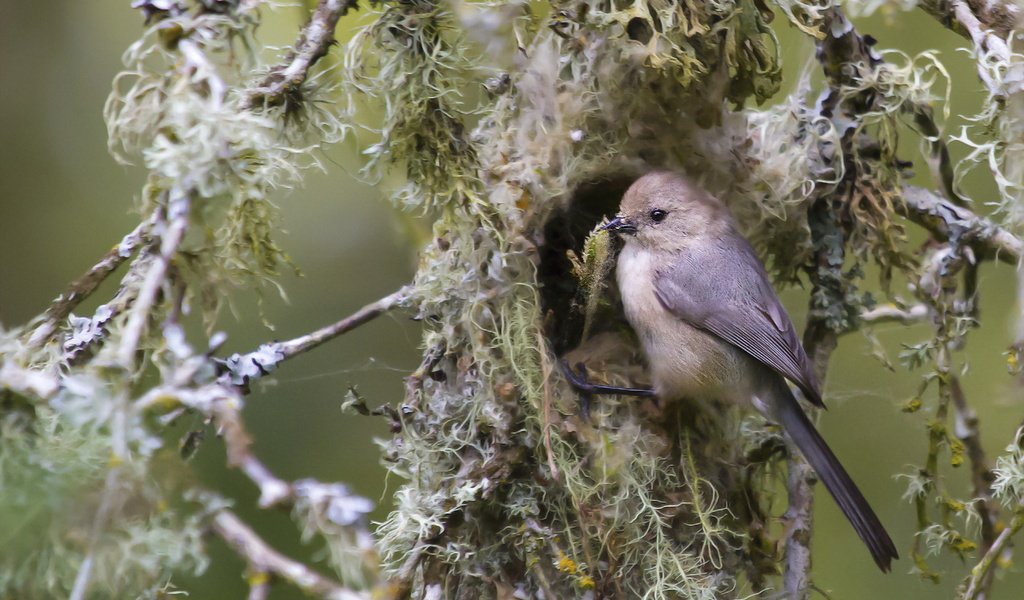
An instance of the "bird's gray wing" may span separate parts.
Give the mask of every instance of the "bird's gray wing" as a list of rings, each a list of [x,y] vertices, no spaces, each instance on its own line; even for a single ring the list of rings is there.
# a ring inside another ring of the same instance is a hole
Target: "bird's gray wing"
[[[734,345],[796,384],[812,404],[823,407],[819,383],[790,319],[769,282],[763,265],[745,238],[733,230],[726,235],[698,249],[691,248],[676,253],[668,263],[657,271],[654,284],[657,296],[663,305],[677,317]]]

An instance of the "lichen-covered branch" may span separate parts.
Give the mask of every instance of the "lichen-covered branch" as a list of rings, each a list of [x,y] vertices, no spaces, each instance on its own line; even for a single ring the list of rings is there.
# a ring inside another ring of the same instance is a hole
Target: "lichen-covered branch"
[[[905,185],[901,196],[902,204],[901,208],[911,220],[928,230],[937,238],[951,243],[973,247],[979,258],[992,258],[1016,266],[1024,256],[1024,242],[1010,231],[987,218],[977,216],[965,207],[959,207],[932,191],[917,186]]]
[[[838,345],[838,338],[842,330],[836,319],[830,315],[836,310],[842,310],[846,296],[846,285],[841,271],[844,242],[844,236],[834,219],[833,205],[836,201],[829,196],[819,198],[811,211],[812,233],[816,251],[813,256],[814,262],[808,271],[812,289],[809,317],[803,339],[803,345],[814,366],[818,381],[825,382],[832,353]],[[813,527],[813,486],[818,477],[801,454],[791,454],[788,460],[787,491],[789,504],[786,513],[787,528],[783,585],[787,598],[802,600],[809,597],[811,590],[811,547]]]
[[[854,326],[857,308],[850,303],[851,289],[849,278],[843,273],[848,235],[839,218],[841,204],[853,198],[859,166],[852,155],[853,141],[848,132],[841,139],[841,164],[835,167],[843,174],[840,180],[819,185],[807,216],[811,237],[812,251],[807,271],[812,287],[808,320],[804,335],[803,344],[821,382],[826,380],[829,362],[840,335]],[[818,45],[818,59],[830,84],[830,93],[821,109],[821,117],[833,119],[856,117],[861,97],[844,98],[840,91],[850,80],[856,69],[872,70],[880,61],[838,8],[832,8],[825,14],[821,40]],[[798,600],[806,600],[811,592],[811,540],[813,529],[813,485],[817,477],[801,455],[789,458],[786,552],[783,581],[786,597]]]
[[[247,107],[256,107],[262,104],[269,106],[278,106],[297,99],[303,85],[309,78],[310,69],[322,58],[326,55],[331,45],[335,43],[334,33],[339,19],[357,6],[356,0],[319,0],[308,22],[303,28],[300,36],[284,60],[282,64],[272,67],[269,72],[258,85],[248,90]]]
[[[131,232],[124,237],[121,242],[110,250],[94,265],[85,273],[70,284],[65,292],[55,299],[42,317],[42,322],[32,332],[27,342],[31,347],[47,342],[58,330],[69,315],[82,301],[91,296],[98,286],[120,266],[135,253],[136,249],[145,242],[152,223],[148,218],[142,222]]]
[[[1002,530],[991,545],[972,569],[962,596],[963,600],[976,600],[986,594],[991,580],[992,569],[1009,546],[1013,538],[1024,526],[1024,517],[1017,513],[1012,519],[1011,523]]]
[[[231,463],[258,485],[262,506],[290,508],[305,540],[317,536],[326,542],[328,559],[345,583],[366,588],[378,580],[364,516],[373,506],[340,484],[280,480],[254,455],[242,419],[242,393],[212,356],[224,336],[209,340],[209,349],[196,353],[186,339],[185,326],[213,323],[229,288],[269,281],[288,260],[270,237],[276,230],[270,191],[297,183],[303,169],[319,163],[311,154],[321,141],[335,140],[337,119],[319,112],[307,119],[291,119],[310,99],[288,106],[289,114],[267,102],[246,111],[246,87],[262,71],[253,35],[260,21],[257,2],[170,2],[136,1],[148,21],[143,38],[125,53],[126,71],[118,76],[105,108],[111,152],[125,164],[142,157],[149,172],[137,211],[149,217],[42,314],[32,330],[0,334],[3,479],[16,464],[22,481],[43,481],[33,506],[4,505],[15,514],[39,513],[44,530],[29,532],[47,545],[31,541],[22,565],[5,558],[0,595],[52,597],[155,596],[173,573],[206,568],[199,516],[190,499],[205,493],[184,482],[165,485],[149,472],[167,437],[165,428],[188,412],[202,415],[222,432]],[[291,82],[297,85],[330,44],[342,4],[325,1],[292,56]],[[134,254],[113,297],[99,307],[92,318],[71,316],[71,311]],[[381,305],[292,344],[286,352],[293,356],[363,323],[391,307]],[[193,452],[203,431],[186,435],[182,451]],[[89,522],[94,526],[80,537],[63,534]],[[48,465],[59,465],[60,477],[50,475]],[[46,575],[42,577],[7,576],[14,572]],[[266,591],[262,583],[253,587],[255,596]]]
[[[232,382],[236,385],[243,385],[275,370],[280,363],[313,349],[330,340],[354,329],[408,302],[412,290],[408,287],[404,287],[397,291],[365,306],[354,313],[332,324],[307,334],[282,342],[270,342],[262,345],[256,350],[243,354],[234,354],[224,360],[224,366],[229,372]]]
[[[986,554],[996,542],[997,522],[1000,516],[1000,509],[992,495],[992,483],[996,479],[982,442],[978,417],[975,412],[968,403],[958,376],[951,374],[949,383],[951,399],[955,410],[955,422],[954,431],[957,438],[964,444],[971,472],[972,494],[974,507],[980,520],[980,552]],[[978,587],[986,591],[978,593],[980,598],[990,589],[994,580],[994,573],[989,571],[983,578]]]
[[[1024,11],[1019,3],[1009,0],[923,0],[919,4],[925,11],[951,30],[971,40],[979,57],[991,54],[998,60],[1006,62],[1011,58],[1008,43],[1010,36],[1021,28]],[[994,91],[999,88],[998,84],[989,77],[983,64],[979,61],[978,70],[982,81]]]
[[[128,369],[134,368],[135,354],[148,322],[151,318],[151,310],[173,260],[187,231],[191,206],[190,198],[179,190],[175,190],[178,195],[169,197],[166,216],[160,223],[165,229],[159,237],[160,241],[159,251],[143,277],[127,320],[118,350],[118,358],[121,365]]]

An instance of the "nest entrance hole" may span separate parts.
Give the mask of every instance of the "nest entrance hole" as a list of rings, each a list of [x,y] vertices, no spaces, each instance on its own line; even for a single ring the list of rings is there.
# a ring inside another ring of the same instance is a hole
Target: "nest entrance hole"
[[[585,319],[580,303],[584,301],[578,282],[573,274],[569,250],[581,257],[586,237],[603,218],[614,216],[624,193],[637,177],[623,174],[609,176],[584,183],[575,190],[569,203],[550,217],[544,227],[540,251],[539,279],[541,305],[544,317],[544,331],[556,353],[561,355],[580,344]],[[601,330],[618,324],[613,322],[602,324]]]

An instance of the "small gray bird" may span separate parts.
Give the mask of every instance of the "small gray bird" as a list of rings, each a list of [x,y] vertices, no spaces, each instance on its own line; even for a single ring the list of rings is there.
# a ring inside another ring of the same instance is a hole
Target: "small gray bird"
[[[625,241],[617,262],[617,280],[627,318],[642,343],[654,384],[653,394],[662,399],[684,398],[695,399],[716,398],[741,403],[750,402],[769,419],[779,424],[808,461],[870,551],[878,567],[887,572],[898,555],[893,542],[872,509],[797,402],[786,380],[796,385],[810,403],[823,408],[820,386],[792,323],[769,282],[764,267],[746,239],[737,230],[726,206],[678,173],[656,172],[643,176],[630,187],[622,201],[619,214],[603,228],[621,234]],[[616,388],[590,386],[592,391],[615,392]],[[627,393],[643,394],[644,390],[626,389]]]

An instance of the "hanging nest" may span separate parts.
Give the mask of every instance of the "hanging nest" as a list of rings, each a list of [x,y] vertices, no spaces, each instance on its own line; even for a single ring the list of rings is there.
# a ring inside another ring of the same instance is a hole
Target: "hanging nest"
[[[634,179],[652,167],[685,170],[727,203],[770,256],[776,242],[777,272],[793,274],[811,249],[805,205],[816,182],[837,175],[814,158],[828,153],[835,132],[803,110],[742,111],[748,101],[762,102],[779,91],[780,75],[776,38],[767,24],[771,13],[757,3],[639,2],[617,8],[595,1],[555,5],[549,14],[532,14],[526,4],[493,7],[412,2],[382,5],[383,15],[351,42],[347,56],[351,111],[362,93],[389,99],[366,175],[374,178],[386,164],[404,166],[409,184],[394,192],[396,203],[436,216],[432,240],[422,253],[414,289],[424,326],[425,361],[408,381],[402,432],[386,444],[386,466],[408,482],[396,493],[396,508],[380,528],[382,559],[396,573],[411,559],[423,566],[414,586],[454,598],[607,596],[657,598],[722,598],[764,588],[780,561],[773,535],[775,463],[785,452],[779,432],[762,419],[731,406],[604,397],[590,399],[588,412],[562,375],[559,362],[585,363],[595,381],[642,386],[646,372],[634,338],[622,317],[610,275],[615,251],[608,236],[592,233]],[[498,74],[471,65],[480,52],[490,52]],[[471,99],[462,92],[475,77],[486,93]]]

